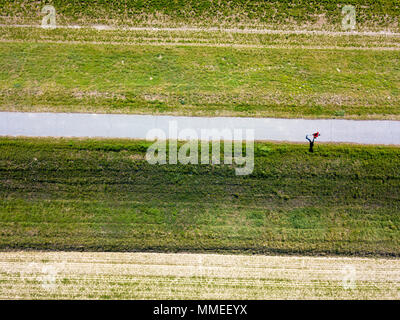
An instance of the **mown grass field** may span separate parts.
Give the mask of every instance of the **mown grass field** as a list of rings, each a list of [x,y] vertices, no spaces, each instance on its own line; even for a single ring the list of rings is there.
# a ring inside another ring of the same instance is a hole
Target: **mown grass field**
[[[307,145],[257,143],[255,147],[255,169],[251,176],[235,176],[233,167],[226,165],[150,165],[143,158],[149,142],[122,140],[44,139],[0,138],[0,246],[1,250],[20,249],[105,251],[184,251],[287,254],[306,254],[400,256],[400,223],[399,206],[400,150],[396,147],[373,147],[341,145],[318,145],[314,154],[309,154]]]
[[[300,118],[400,119],[399,97],[400,83],[399,55],[400,37],[395,34],[370,35],[366,34],[330,34],[329,31],[341,31],[341,3],[335,0],[309,2],[304,0],[271,2],[261,1],[173,1],[111,1],[58,1],[51,3],[56,7],[58,28],[54,30],[26,27],[13,27],[12,23],[40,25],[43,1],[3,1],[3,14],[0,20],[6,25],[0,26],[0,111],[125,113],[206,116],[240,116]],[[370,30],[396,32],[400,5],[391,0],[371,1],[367,0],[347,1],[357,7],[357,31]],[[173,29],[153,30],[107,30],[107,26],[160,27]],[[327,33],[296,34],[284,31],[319,30]],[[264,28],[279,29],[284,33],[263,33]],[[97,24],[106,25],[104,30],[96,30],[88,28]],[[221,30],[194,29],[190,27],[217,27]],[[76,24],[86,27],[81,29],[62,28]],[[259,32],[253,33],[245,28],[257,28]]]
[[[117,43],[115,44],[39,43],[29,42],[11,43],[4,42],[0,44],[0,110],[4,111],[126,113],[166,114],[208,116],[304,117],[313,118],[400,119],[400,64],[400,51],[311,49],[205,47],[172,45],[166,46]],[[55,31],[55,37],[67,36],[61,31]]]
[[[400,261],[395,259],[304,257],[286,257],[201,254],[120,253],[50,252],[28,252],[4,252],[0,254],[0,299],[239,299],[243,300],[250,299],[400,299]]]
[[[306,0],[252,1],[240,0],[220,1],[198,0],[179,0],[175,1],[161,0],[155,0],[143,1],[139,0],[117,1],[92,1],[76,0],[31,1],[23,0],[13,1],[1,0],[0,5],[2,12],[0,23],[38,24],[42,16],[40,12],[44,5],[51,4],[56,8],[59,24],[78,24],[82,25],[93,24],[104,24],[146,26],[194,26],[243,27],[301,28],[330,30],[340,28],[342,18],[341,9],[344,5],[352,5],[356,7],[358,29],[399,30],[400,4],[394,0],[349,0],[345,2],[338,0],[322,0],[310,1]]]

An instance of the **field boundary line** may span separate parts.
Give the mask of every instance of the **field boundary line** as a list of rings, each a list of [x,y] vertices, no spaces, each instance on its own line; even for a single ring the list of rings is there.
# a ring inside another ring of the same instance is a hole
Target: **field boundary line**
[[[200,43],[178,42],[129,42],[107,41],[77,41],[55,40],[28,40],[0,39],[0,43],[37,43],[60,44],[69,44],[74,45],[81,44],[104,45],[121,45],[144,46],[165,46],[210,47],[229,47],[233,48],[266,49],[293,49],[316,50],[335,50],[352,51],[356,50],[367,51],[400,51],[400,47],[359,47],[321,46],[295,46],[269,45],[241,44],[219,43]]]
[[[213,27],[209,28],[193,27],[118,27],[106,25],[91,25],[87,26],[73,25],[61,25],[56,28],[59,29],[91,29],[99,31],[167,31],[171,32],[178,31],[201,32],[217,32],[249,34],[263,34],[312,35],[349,36],[387,36],[400,37],[400,32],[384,31],[337,31],[315,30],[294,30],[272,29],[256,29],[246,28],[242,29],[238,28],[219,28]],[[10,24],[0,24],[0,27],[29,28],[42,28],[41,25]]]

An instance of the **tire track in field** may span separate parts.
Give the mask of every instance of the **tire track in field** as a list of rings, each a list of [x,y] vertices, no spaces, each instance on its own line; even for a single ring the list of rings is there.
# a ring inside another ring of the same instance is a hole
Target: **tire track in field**
[[[320,50],[328,50],[351,51],[357,50],[366,51],[400,51],[400,46],[396,47],[357,47],[351,46],[347,47],[335,46],[316,46],[276,45],[266,45],[244,44],[218,43],[219,44],[211,43],[203,43],[181,42],[129,42],[107,41],[85,41],[63,40],[27,40],[29,41],[13,39],[0,39],[0,43],[37,43],[60,44],[66,44],[77,45],[81,44],[102,45],[111,45],[154,46],[176,46],[199,47],[220,47],[225,48],[227,47],[241,49],[289,49]]]
[[[106,25],[93,25],[89,26],[69,25],[57,26],[57,28],[64,29],[85,29],[83,28],[94,29],[100,31],[161,31],[170,32],[177,31],[200,32],[221,32],[230,33],[253,34],[271,34],[294,35],[320,35],[341,36],[345,35],[364,36],[385,36],[400,37],[400,33],[389,31],[337,31],[315,30],[291,30],[273,29],[231,28],[219,28],[213,27],[209,28],[191,27],[118,27]],[[4,24],[0,24],[0,27],[31,28],[42,28],[41,25],[32,25],[14,24],[8,25]]]

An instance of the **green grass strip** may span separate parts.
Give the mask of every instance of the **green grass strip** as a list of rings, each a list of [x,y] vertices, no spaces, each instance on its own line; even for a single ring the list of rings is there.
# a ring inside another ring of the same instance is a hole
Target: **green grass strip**
[[[315,154],[308,154],[307,145],[260,143],[255,144],[255,171],[249,176],[235,176],[234,167],[225,165],[150,165],[143,158],[149,142],[121,140],[36,139],[0,138],[0,248],[4,250],[13,249],[79,250],[92,251],[167,251],[264,253],[400,256],[400,216],[399,212],[400,162],[400,149],[395,147],[385,147],[338,145],[317,145]]]

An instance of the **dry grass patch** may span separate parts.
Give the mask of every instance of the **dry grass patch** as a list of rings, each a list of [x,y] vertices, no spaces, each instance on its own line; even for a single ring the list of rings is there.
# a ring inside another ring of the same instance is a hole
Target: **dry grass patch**
[[[396,259],[267,256],[200,254],[123,253],[39,252],[20,252],[0,252],[0,298],[7,299],[108,299],[290,299],[400,299],[400,260]],[[354,283],[348,276],[354,269]]]

